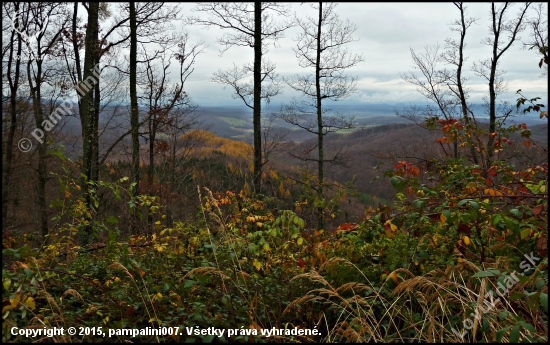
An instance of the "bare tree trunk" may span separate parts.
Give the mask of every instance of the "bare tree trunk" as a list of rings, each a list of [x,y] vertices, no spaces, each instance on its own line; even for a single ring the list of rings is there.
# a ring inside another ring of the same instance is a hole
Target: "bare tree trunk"
[[[33,104],[33,111],[35,120],[36,128],[42,131],[44,134],[42,142],[38,142],[38,151],[37,184],[37,192],[39,219],[39,227],[43,238],[45,238],[48,233],[48,227],[45,188],[47,179],[46,174],[46,158],[47,152],[46,148],[47,142],[47,131],[44,131],[43,121],[44,123],[41,99],[42,69],[42,60],[37,59],[36,64],[35,79],[34,81],[35,85],[33,86],[31,70],[31,65],[32,61],[29,61],[27,65],[27,71]]]
[[[492,55],[489,61],[489,75],[483,75],[488,78],[489,88],[489,132],[492,133],[496,131],[497,121],[496,107],[497,89],[499,81],[497,79],[497,68],[500,57],[507,51],[517,38],[517,34],[523,30],[523,23],[526,12],[531,3],[525,3],[524,7],[515,20],[507,22],[503,20],[506,10],[509,9],[510,3],[503,4],[500,10],[495,7],[494,1],[491,5],[491,19],[492,23],[490,30],[492,37],[485,40],[492,46]],[[490,167],[492,163],[493,148],[495,137],[489,136],[484,157],[484,171],[486,172]],[[505,33],[508,34],[507,38],[503,37]]]
[[[85,202],[89,209],[94,208],[90,194],[90,187],[86,181],[91,180],[94,174],[92,169],[94,156],[94,126],[96,114],[94,98],[94,89],[88,89],[83,86],[79,89],[84,92],[81,98],[79,113],[81,118],[83,147],[83,161],[82,172],[85,176],[85,180],[82,181],[82,189],[85,194]],[[91,80],[94,84],[100,82],[94,78],[94,66],[98,61],[98,53],[97,48],[99,9],[99,3],[90,2],[88,10],[88,19],[85,42],[85,53],[83,77],[83,81]],[[80,245],[83,246],[89,243],[92,235],[91,218],[86,220],[91,224],[86,226],[80,237]]]
[[[148,175],[148,179],[149,189],[153,186],[154,181],[155,165],[154,156],[155,152],[154,151],[154,144],[156,133],[156,125],[155,127],[156,116],[152,115],[149,120],[149,160]],[[149,211],[148,216],[148,229],[152,229],[153,223],[153,219],[152,212]]]
[[[13,29],[11,36],[11,42],[9,54],[7,77],[10,91],[10,124],[7,139],[3,151],[5,158],[3,166],[3,173],[2,184],[3,188],[2,195],[2,222],[5,227],[8,223],[8,199],[12,190],[11,185],[12,167],[13,147],[14,137],[17,126],[17,94],[19,87],[20,70],[21,62],[22,43],[20,35]],[[15,13],[19,13],[19,3],[15,1]],[[17,39],[17,44],[14,58],[14,43]],[[14,25],[18,28],[18,18],[15,18],[16,21]],[[15,64],[15,71],[12,73],[12,64]]]
[[[137,28],[136,17],[135,2],[130,2],[130,91],[131,113],[131,122],[132,154],[131,181],[135,184],[132,195],[137,196],[139,192],[139,131],[139,112],[137,98]],[[137,233],[138,230],[135,224],[132,227],[132,232]]]
[[[254,189],[256,193],[261,193],[261,171],[262,167],[261,132],[261,71],[262,49],[262,41],[261,22],[262,18],[261,14],[261,2],[255,2],[254,9],[255,20],[254,23],[254,69],[253,73],[254,83],[254,99],[253,120],[254,142]]]
[[[470,123],[470,118],[469,118],[466,100],[466,95],[463,88],[462,79],[462,70],[464,62],[464,43],[466,32],[468,25],[465,18],[464,13],[465,10],[464,5],[461,1],[460,3],[454,3],[460,11],[461,18],[460,19],[461,30],[460,31],[460,38],[458,50],[457,72],[456,76],[457,80],[457,87],[461,104],[462,115],[465,122],[468,126]],[[473,146],[471,146],[470,151],[473,161],[477,164],[479,163],[478,156]],[[456,140],[455,143],[456,146]]]
[[[323,139],[324,135],[323,130],[322,105],[322,99],[320,81],[321,45],[322,15],[322,1],[319,4],[319,13],[317,29],[316,46],[316,64],[315,69],[316,85],[316,102],[318,133],[317,132],[318,140],[318,183],[317,196],[320,202],[323,198],[323,188],[324,172],[323,168],[324,160],[324,154]],[[323,207],[319,206],[317,209],[318,217],[318,230],[324,229],[323,211]]]

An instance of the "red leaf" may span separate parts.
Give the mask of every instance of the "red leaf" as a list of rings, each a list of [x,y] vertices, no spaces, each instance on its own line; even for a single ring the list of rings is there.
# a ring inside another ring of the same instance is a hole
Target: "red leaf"
[[[304,268],[306,266],[306,262],[301,258],[300,257],[297,261],[297,265],[302,268]]]
[[[522,185],[520,186],[519,186],[518,190],[523,193],[528,193],[528,192],[527,188]]]
[[[458,227],[458,233],[464,233],[466,235],[470,235],[471,233],[471,231],[470,226],[464,223],[460,223]]]
[[[488,187],[489,186],[493,184],[491,179],[488,177],[487,177],[485,181],[485,183]]]

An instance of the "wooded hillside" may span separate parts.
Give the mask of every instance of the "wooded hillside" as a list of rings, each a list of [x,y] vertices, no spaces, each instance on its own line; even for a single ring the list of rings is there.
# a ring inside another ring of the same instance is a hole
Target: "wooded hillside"
[[[301,16],[284,3],[199,3],[187,14],[175,3],[79,3],[7,2],[3,4],[2,87],[2,342],[548,342],[548,114],[541,97],[519,89],[513,104],[501,97],[507,82],[498,64],[514,44],[533,50],[533,61],[517,61],[523,70],[547,71],[548,57],[546,6],[535,4],[491,3],[487,14],[494,22],[482,44],[492,47],[491,57],[469,64],[464,38],[476,19],[470,18],[463,3],[449,4],[457,14],[444,49],[431,45],[423,53],[410,49],[415,71],[401,74],[403,83],[413,84],[428,104],[385,109],[386,114],[369,114],[359,102],[355,118],[337,103],[357,91],[358,77],[351,72],[365,57],[346,48],[355,39],[356,25],[340,17],[335,3],[311,3],[312,17]],[[205,43],[178,29],[182,26],[218,27],[225,33],[217,39],[224,52],[239,46],[248,48],[254,59],[213,73],[212,82],[224,84],[244,108],[198,105],[187,90],[198,59],[204,54]],[[302,72],[281,79],[269,57],[285,30],[298,27],[294,50]],[[471,103],[473,75],[483,77],[484,105]],[[267,107],[285,86],[296,96],[276,109]]]

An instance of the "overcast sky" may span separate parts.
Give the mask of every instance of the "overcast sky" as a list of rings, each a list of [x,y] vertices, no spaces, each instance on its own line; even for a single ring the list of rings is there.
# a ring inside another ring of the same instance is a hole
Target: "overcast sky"
[[[348,19],[358,27],[355,33],[356,42],[348,44],[349,51],[364,55],[364,61],[349,70],[349,74],[358,76],[357,92],[348,98],[346,102],[377,103],[412,102],[424,102],[424,98],[412,86],[401,79],[401,74],[414,70],[410,49],[421,52],[425,46],[439,44],[442,50],[447,37],[458,38],[457,33],[449,30],[449,24],[459,18],[459,10],[451,3],[341,3],[335,9],[342,20]],[[205,40],[208,47],[196,62],[195,71],[188,81],[187,90],[196,102],[202,106],[215,105],[239,105],[243,102],[232,98],[233,91],[209,80],[217,69],[227,69],[235,63],[253,62],[253,49],[246,47],[232,47],[220,57],[220,46],[215,40],[223,35],[222,29],[187,26],[191,41]],[[519,40],[503,56],[500,67],[508,73],[503,77],[509,82],[509,93],[501,97],[516,100],[515,91],[521,88],[528,97],[539,96],[547,100],[547,76],[541,76],[542,71],[537,65],[540,58],[535,52],[523,48]],[[477,77],[469,70],[473,62],[490,57],[491,47],[480,43],[488,34],[490,4],[468,3],[467,16],[479,18],[478,24],[469,28],[466,39],[467,74],[470,78],[467,84],[471,89],[471,100],[478,102],[488,89],[481,78]],[[313,72],[299,67],[292,49],[295,45],[294,39],[299,29],[293,28],[286,31],[285,38],[281,39],[277,48],[271,48],[267,57],[277,64],[277,72],[281,75]],[[293,4],[291,8],[302,15],[316,15],[309,5]],[[272,103],[276,105],[296,95],[286,88],[284,94],[273,99]],[[194,6],[190,3],[183,3],[183,14],[189,13]],[[521,7],[517,3],[509,14],[515,14]],[[523,31],[521,38],[528,39],[528,31]]]

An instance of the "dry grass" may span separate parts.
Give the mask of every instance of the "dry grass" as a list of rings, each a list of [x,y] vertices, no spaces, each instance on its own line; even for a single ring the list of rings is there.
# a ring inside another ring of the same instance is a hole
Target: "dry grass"
[[[407,270],[399,269],[392,272],[407,277],[386,297],[350,262],[342,258],[332,258],[318,270],[296,276],[292,280],[305,279],[322,286],[310,290],[303,296],[296,299],[287,307],[286,312],[307,304],[321,304],[324,308],[336,307],[340,315],[335,322],[327,326],[328,333],[323,340],[329,342],[337,341],[358,342],[494,342],[496,331],[517,324],[512,316],[519,314],[533,318],[525,320],[533,325],[538,323],[537,316],[531,312],[523,299],[515,301],[501,298],[498,304],[495,298],[486,299],[489,285],[494,292],[496,286],[495,281],[488,278],[480,278],[481,284],[474,282],[472,275],[480,270],[476,265],[464,259],[456,266],[450,266],[444,270],[435,270],[422,276],[415,276]],[[350,282],[337,287],[331,286],[320,272],[335,264],[342,264],[354,266],[363,278],[365,282]],[[463,332],[462,320],[469,318],[473,321],[473,327],[465,332],[463,339],[458,335]],[[497,260],[490,265],[502,271],[506,271],[507,260]],[[527,329],[522,328],[521,336],[532,335]],[[509,293],[520,291],[521,287],[518,283]],[[506,311],[508,316],[500,320],[499,316],[502,311]],[[488,329],[483,329],[483,319],[488,321]],[[455,324],[456,333],[452,331],[453,319]],[[372,291],[367,297],[361,292]],[[539,335],[544,333],[545,328],[541,327]],[[459,320],[457,320],[457,311],[461,311]],[[508,340],[508,336],[504,336],[503,341]],[[491,303],[494,307],[488,308]],[[479,314],[475,317],[477,309]]]

